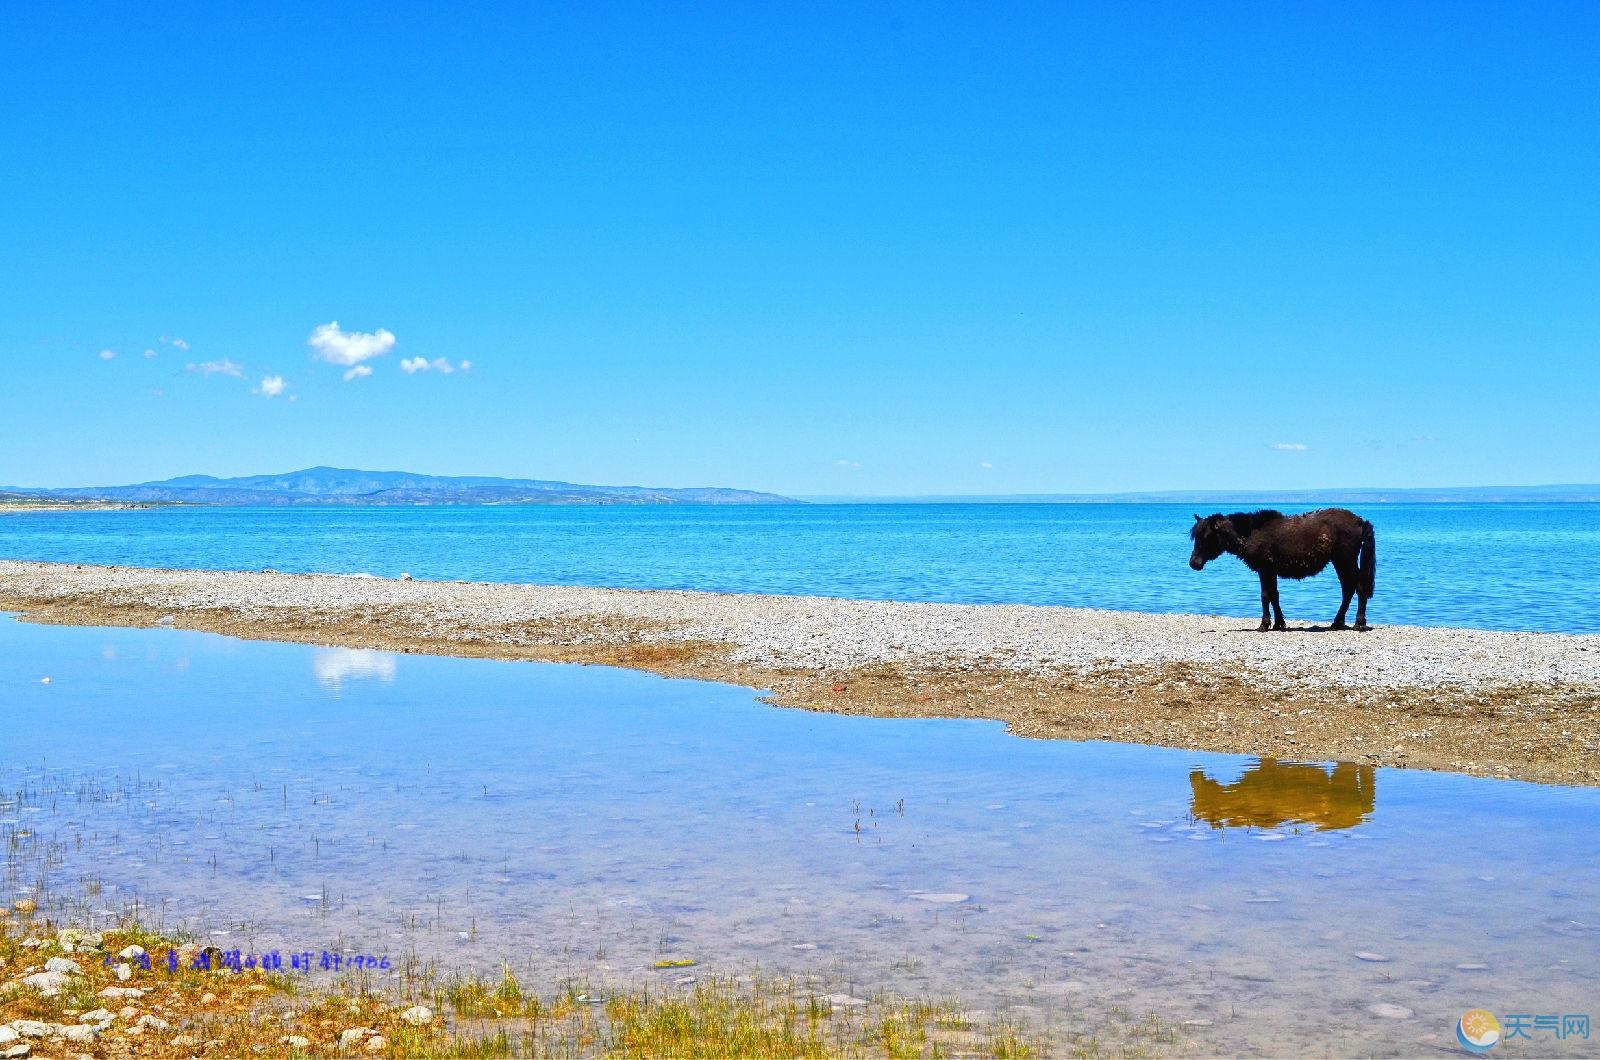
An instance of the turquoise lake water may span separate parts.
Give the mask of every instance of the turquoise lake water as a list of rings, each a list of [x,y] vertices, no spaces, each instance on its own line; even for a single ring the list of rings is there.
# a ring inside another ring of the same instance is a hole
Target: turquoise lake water
[[[1455,1055],[1453,1027],[1461,1012],[1594,1013],[1600,993],[1599,792],[1404,770],[1298,765],[1174,749],[1013,739],[998,723],[844,717],[765,707],[751,690],[603,668],[428,657],[242,641],[188,631],[29,626],[0,614],[0,844],[8,853],[0,900],[39,892],[52,916],[71,910],[107,926],[129,909],[245,953],[331,950],[493,969],[506,959],[528,980],[551,985],[563,976],[672,989],[705,973],[802,975],[830,993],[935,996],[1061,1036],[1104,1023],[1115,1008],[1187,1022],[1180,1051],[1208,1055]],[[1591,1055],[1591,1041],[1536,1042],[1538,1055]],[[654,970],[661,958],[696,960],[691,969]]]
[[[1259,615],[1256,577],[1229,556],[1196,574],[1187,567],[1191,507],[1166,505],[807,505],[803,506],[598,508],[566,507],[171,509],[120,512],[0,516],[0,558],[188,568],[281,570],[558,584],[815,595],[922,601],[1030,603],[1143,611]],[[1375,623],[1600,633],[1600,505],[1481,504],[1477,505],[1372,505],[1358,509],[1378,528],[1378,592],[1370,613]],[[1337,608],[1338,585],[1330,572],[1304,583],[1284,582],[1281,596],[1291,623],[1326,623]]]

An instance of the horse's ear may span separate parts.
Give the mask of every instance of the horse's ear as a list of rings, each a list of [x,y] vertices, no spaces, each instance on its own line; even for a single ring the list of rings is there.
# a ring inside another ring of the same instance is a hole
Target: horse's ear
[[[1194,514],[1194,519],[1196,523],[1203,521],[1201,516],[1197,514]]]

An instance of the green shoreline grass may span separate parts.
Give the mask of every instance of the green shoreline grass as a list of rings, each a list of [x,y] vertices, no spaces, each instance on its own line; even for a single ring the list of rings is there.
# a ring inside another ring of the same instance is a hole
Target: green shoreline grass
[[[318,980],[296,972],[193,970],[188,965],[210,947],[130,924],[95,934],[36,917],[36,904],[26,899],[0,916],[0,1026],[22,1026],[31,1033],[0,1045],[0,1054],[27,1043],[33,1057],[275,1056],[500,1057],[943,1057],[947,1056],[1146,1055],[1176,1037],[1158,1022],[1121,1027],[1109,1050],[1095,1034],[1056,1045],[1005,1023],[975,1025],[954,1003],[884,997],[832,998],[800,980],[754,976],[701,978],[688,986],[591,991],[582,981],[537,989],[521,983],[508,966],[496,977],[408,970],[387,983],[364,971]],[[23,982],[55,957],[77,965],[52,997]],[[152,970],[118,956],[136,945],[151,956]],[[99,1026],[98,1031],[42,1031],[36,1026]],[[106,989],[147,991],[140,997],[105,997]],[[164,967],[169,949],[180,957],[176,972]]]

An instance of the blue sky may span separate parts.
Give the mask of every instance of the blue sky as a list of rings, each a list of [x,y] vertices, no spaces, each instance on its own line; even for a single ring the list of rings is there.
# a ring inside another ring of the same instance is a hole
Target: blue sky
[[[1544,3],[894,5],[128,4],[67,2],[0,7],[0,365],[0,484],[108,484],[188,473],[251,474],[317,464],[667,485],[726,484],[808,495],[1537,483],[1600,480],[1600,62],[1600,5]]]

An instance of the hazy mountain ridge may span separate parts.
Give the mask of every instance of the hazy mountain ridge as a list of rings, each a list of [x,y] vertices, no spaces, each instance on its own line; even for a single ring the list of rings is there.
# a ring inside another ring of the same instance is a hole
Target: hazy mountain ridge
[[[658,504],[720,505],[801,503],[790,498],[754,491],[717,487],[672,488],[586,485],[552,480],[511,479],[477,476],[437,476],[403,472],[381,472],[319,467],[281,474],[220,478],[200,474],[123,486],[35,489],[7,488],[5,492],[42,498],[242,505],[603,504],[651,505]]]

